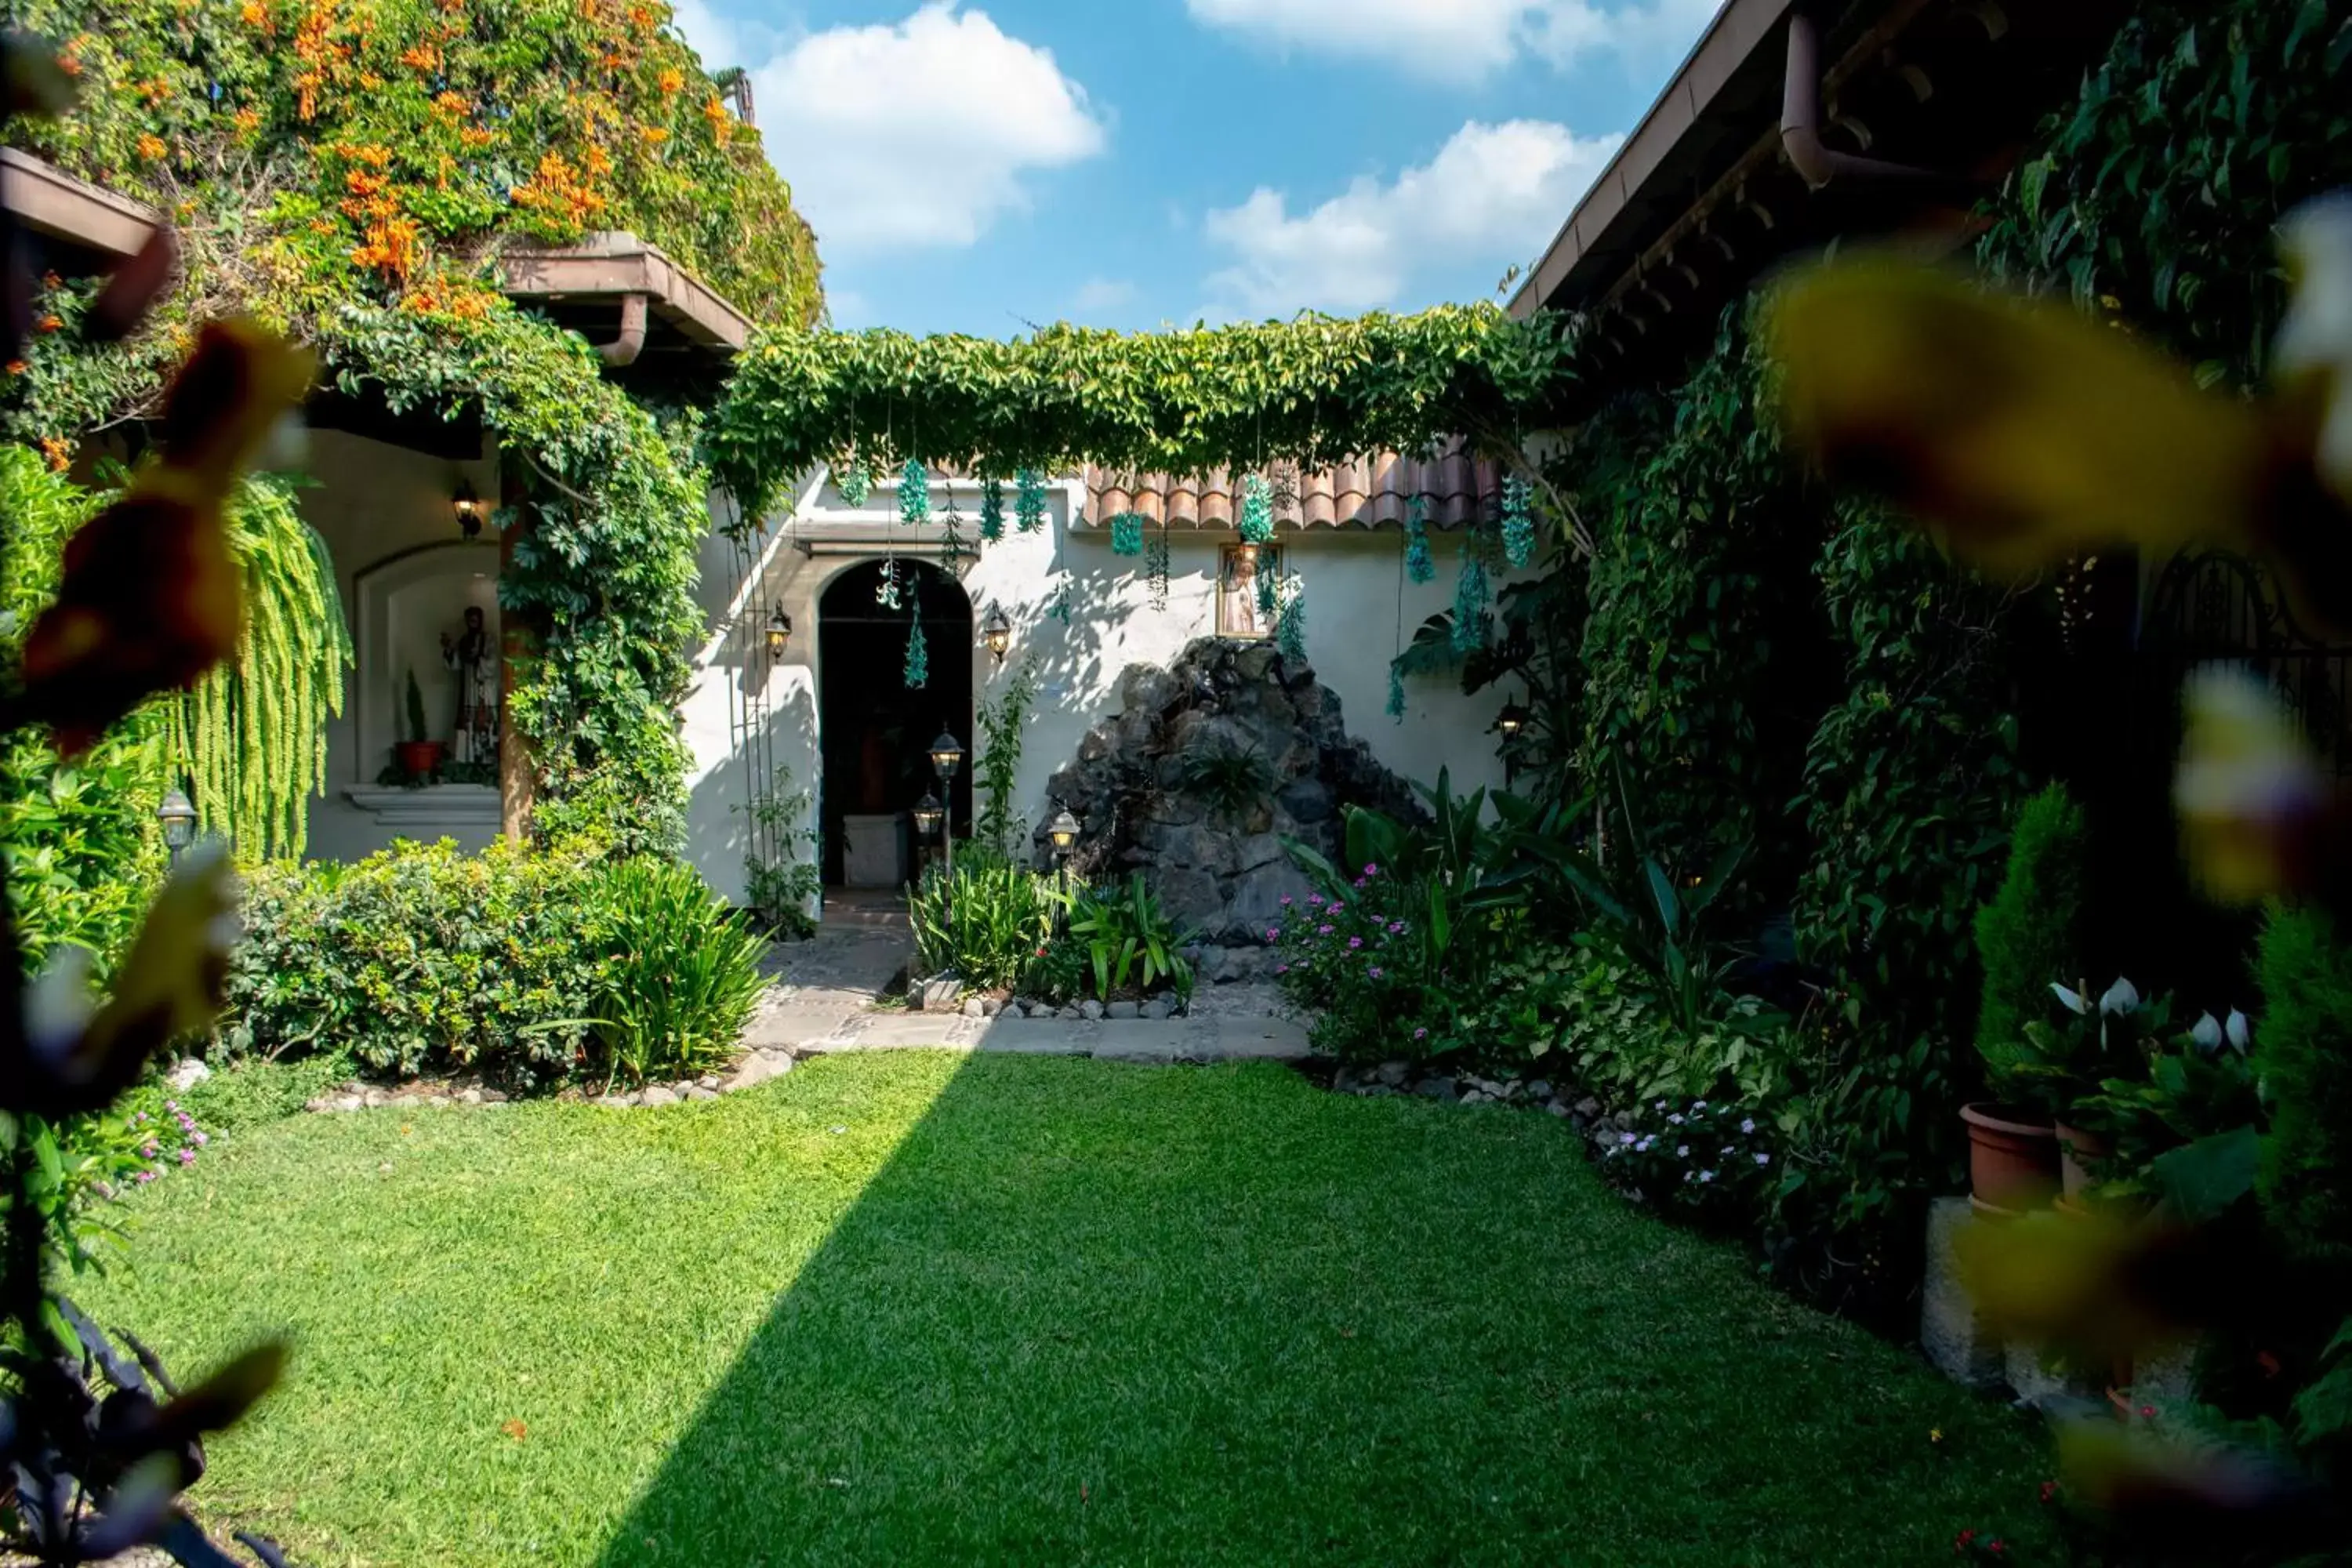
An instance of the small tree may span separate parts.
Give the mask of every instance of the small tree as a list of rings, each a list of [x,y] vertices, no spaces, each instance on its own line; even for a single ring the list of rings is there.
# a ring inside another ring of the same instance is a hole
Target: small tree
[[[1997,895],[1976,915],[1975,932],[1983,979],[1976,1043],[1996,1092],[2016,1080],[2026,1024],[2053,1017],[2053,983],[2079,984],[2088,880],[2085,816],[2062,785],[2053,784],[2025,803],[2013,830],[2007,869]]]

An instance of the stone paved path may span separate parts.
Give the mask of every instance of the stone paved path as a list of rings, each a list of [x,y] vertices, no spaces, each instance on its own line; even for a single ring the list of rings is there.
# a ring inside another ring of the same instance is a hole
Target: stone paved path
[[[1310,1055],[1304,1026],[1287,1016],[1273,986],[1202,986],[1189,1016],[1163,1020],[1069,1021],[889,1010],[873,1005],[908,959],[908,936],[904,925],[874,921],[860,910],[860,919],[830,922],[809,941],[780,946],[772,961],[777,980],[745,1035],[752,1054],[743,1068],[756,1079],[786,1069],[788,1058],[827,1052],[923,1047],[1094,1057],[1153,1063],[1199,1063],[1246,1059],[1299,1060]]]

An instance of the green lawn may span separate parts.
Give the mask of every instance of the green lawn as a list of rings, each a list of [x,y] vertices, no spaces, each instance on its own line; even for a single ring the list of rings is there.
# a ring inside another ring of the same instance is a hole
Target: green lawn
[[[87,1302],[193,1371],[264,1331],[291,1332],[292,1381],[246,1428],[217,1444],[197,1502],[276,1533],[308,1564],[1284,1563],[1897,1564],[1944,1560],[1964,1524],[2035,1541],[2042,1439],[2010,1412],[1944,1384],[1910,1356],[1758,1284],[1744,1259],[1633,1212],[1595,1181],[1568,1129],[1540,1115],[1327,1096],[1280,1068],[1160,1069],[1075,1060],[898,1053],[821,1059],[764,1089],[719,1102],[638,1111],[557,1104],[294,1119],[247,1130],[142,1196],[134,1270]]]

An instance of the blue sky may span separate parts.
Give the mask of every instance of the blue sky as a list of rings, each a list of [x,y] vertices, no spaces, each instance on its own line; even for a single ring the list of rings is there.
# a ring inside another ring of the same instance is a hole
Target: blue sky
[[[1506,268],[1538,252],[1703,29],[1713,0],[682,0],[678,23],[709,66],[742,65],[752,73],[758,121],[769,149],[818,235],[835,323],[1007,336],[1055,319],[1118,328],[1389,309],[1489,298]]]

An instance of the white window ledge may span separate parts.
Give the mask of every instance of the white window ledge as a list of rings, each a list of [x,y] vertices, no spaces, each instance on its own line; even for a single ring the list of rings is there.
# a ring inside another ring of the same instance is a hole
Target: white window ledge
[[[394,787],[359,787],[343,792],[352,804],[388,826],[401,830],[497,827],[500,820],[500,793],[495,786],[474,784],[438,784],[412,789]]]

